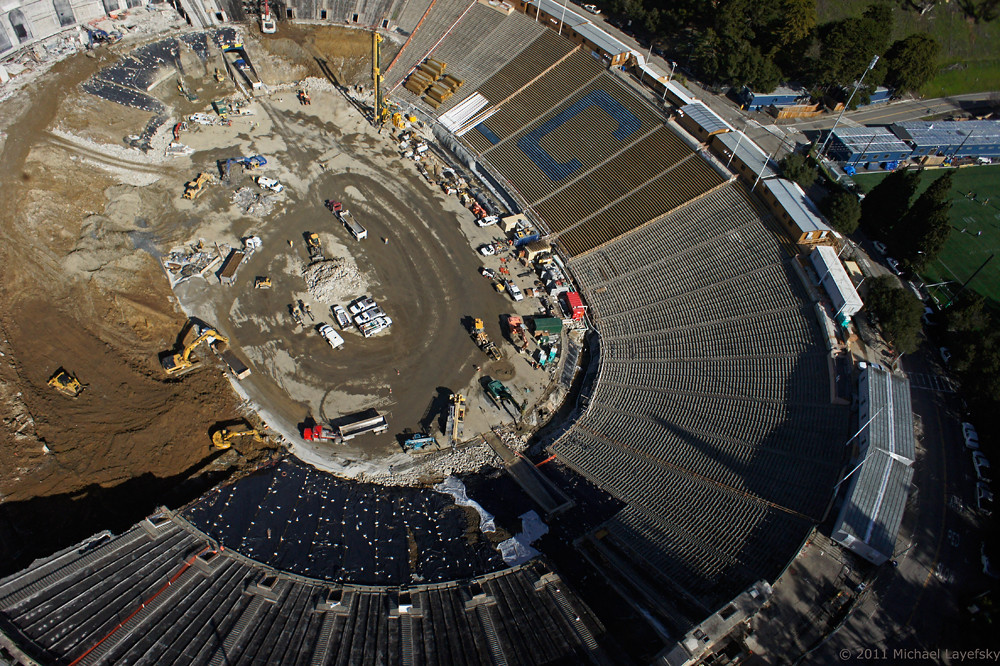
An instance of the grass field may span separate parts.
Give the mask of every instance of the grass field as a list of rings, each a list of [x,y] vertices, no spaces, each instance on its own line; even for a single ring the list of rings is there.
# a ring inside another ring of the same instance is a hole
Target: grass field
[[[961,168],[952,172],[953,184],[951,214],[952,232],[939,258],[927,266],[920,278],[926,285],[949,281],[949,283],[929,290],[943,306],[957,289],[994,253],[1000,254],[1000,166],[990,166]],[[996,306],[1000,303],[1000,255],[989,262],[967,287],[992,300]],[[863,190],[869,191],[885,178],[885,174],[859,175],[853,178]],[[918,195],[943,171],[933,169],[922,172]]]
[[[1000,89],[1000,60],[996,57],[1000,50],[1000,20],[983,23],[975,23],[967,18],[957,2],[941,3],[922,17],[917,11],[899,9],[897,2],[891,2],[896,8],[891,40],[897,40],[917,32],[928,32],[941,46],[938,61],[940,73],[920,91],[925,97],[934,97]],[[817,0],[817,19],[819,24],[861,14],[874,0]]]

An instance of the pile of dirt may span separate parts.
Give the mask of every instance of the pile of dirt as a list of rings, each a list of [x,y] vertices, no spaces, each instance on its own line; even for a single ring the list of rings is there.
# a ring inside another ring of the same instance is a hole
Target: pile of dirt
[[[306,266],[303,271],[303,276],[308,290],[314,299],[319,302],[330,305],[347,301],[368,290],[366,281],[350,257],[327,260],[313,263]]]

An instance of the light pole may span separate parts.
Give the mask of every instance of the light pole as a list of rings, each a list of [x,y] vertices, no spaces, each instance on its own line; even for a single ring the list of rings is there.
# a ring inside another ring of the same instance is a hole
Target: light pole
[[[829,132],[818,154],[822,156],[825,152],[829,142],[836,128],[850,104],[853,98],[863,81],[865,75],[875,67],[879,59],[879,55],[875,55],[872,59],[867,68],[862,74],[848,99],[837,118],[833,126]]]
[[[559,27],[558,34],[561,35],[561,31],[564,23],[565,15],[567,9],[566,5],[569,0],[563,0],[563,9]],[[539,0],[539,5],[541,1]]]

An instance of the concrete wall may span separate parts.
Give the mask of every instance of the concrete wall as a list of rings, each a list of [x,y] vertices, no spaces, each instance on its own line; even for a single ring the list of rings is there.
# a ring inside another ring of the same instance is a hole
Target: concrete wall
[[[105,15],[110,11],[116,11],[126,8],[126,0],[14,0],[0,4],[0,54],[7,53],[21,46],[50,36],[78,23],[83,23]]]

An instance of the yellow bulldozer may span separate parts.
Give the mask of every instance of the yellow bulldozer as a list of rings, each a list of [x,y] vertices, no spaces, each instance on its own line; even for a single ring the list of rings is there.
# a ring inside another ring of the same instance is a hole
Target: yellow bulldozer
[[[73,375],[68,372],[64,368],[60,367],[48,380],[48,385],[66,396],[75,398],[83,391],[83,384]]]
[[[210,328],[204,330],[180,352],[171,354],[168,352],[161,360],[161,365],[168,375],[175,376],[183,374],[192,370],[201,364],[201,361],[192,355],[193,351],[201,344],[207,342],[214,347],[218,345],[228,345],[229,340],[215,330]]]
[[[186,183],[183,198],[191,200],[195,199],[202,194],[206,186],[214,181],[214,176],[208,172],[203,172],[198,175],[196,179]]]
[[[251,438],[257,442],[263,442],[266,437],[264,432],[243,425],[240,429],[221,427],[214,429],[211,434],[211,440],[214,447],[221,450],[229,449],[235,440],[245,438]]]

